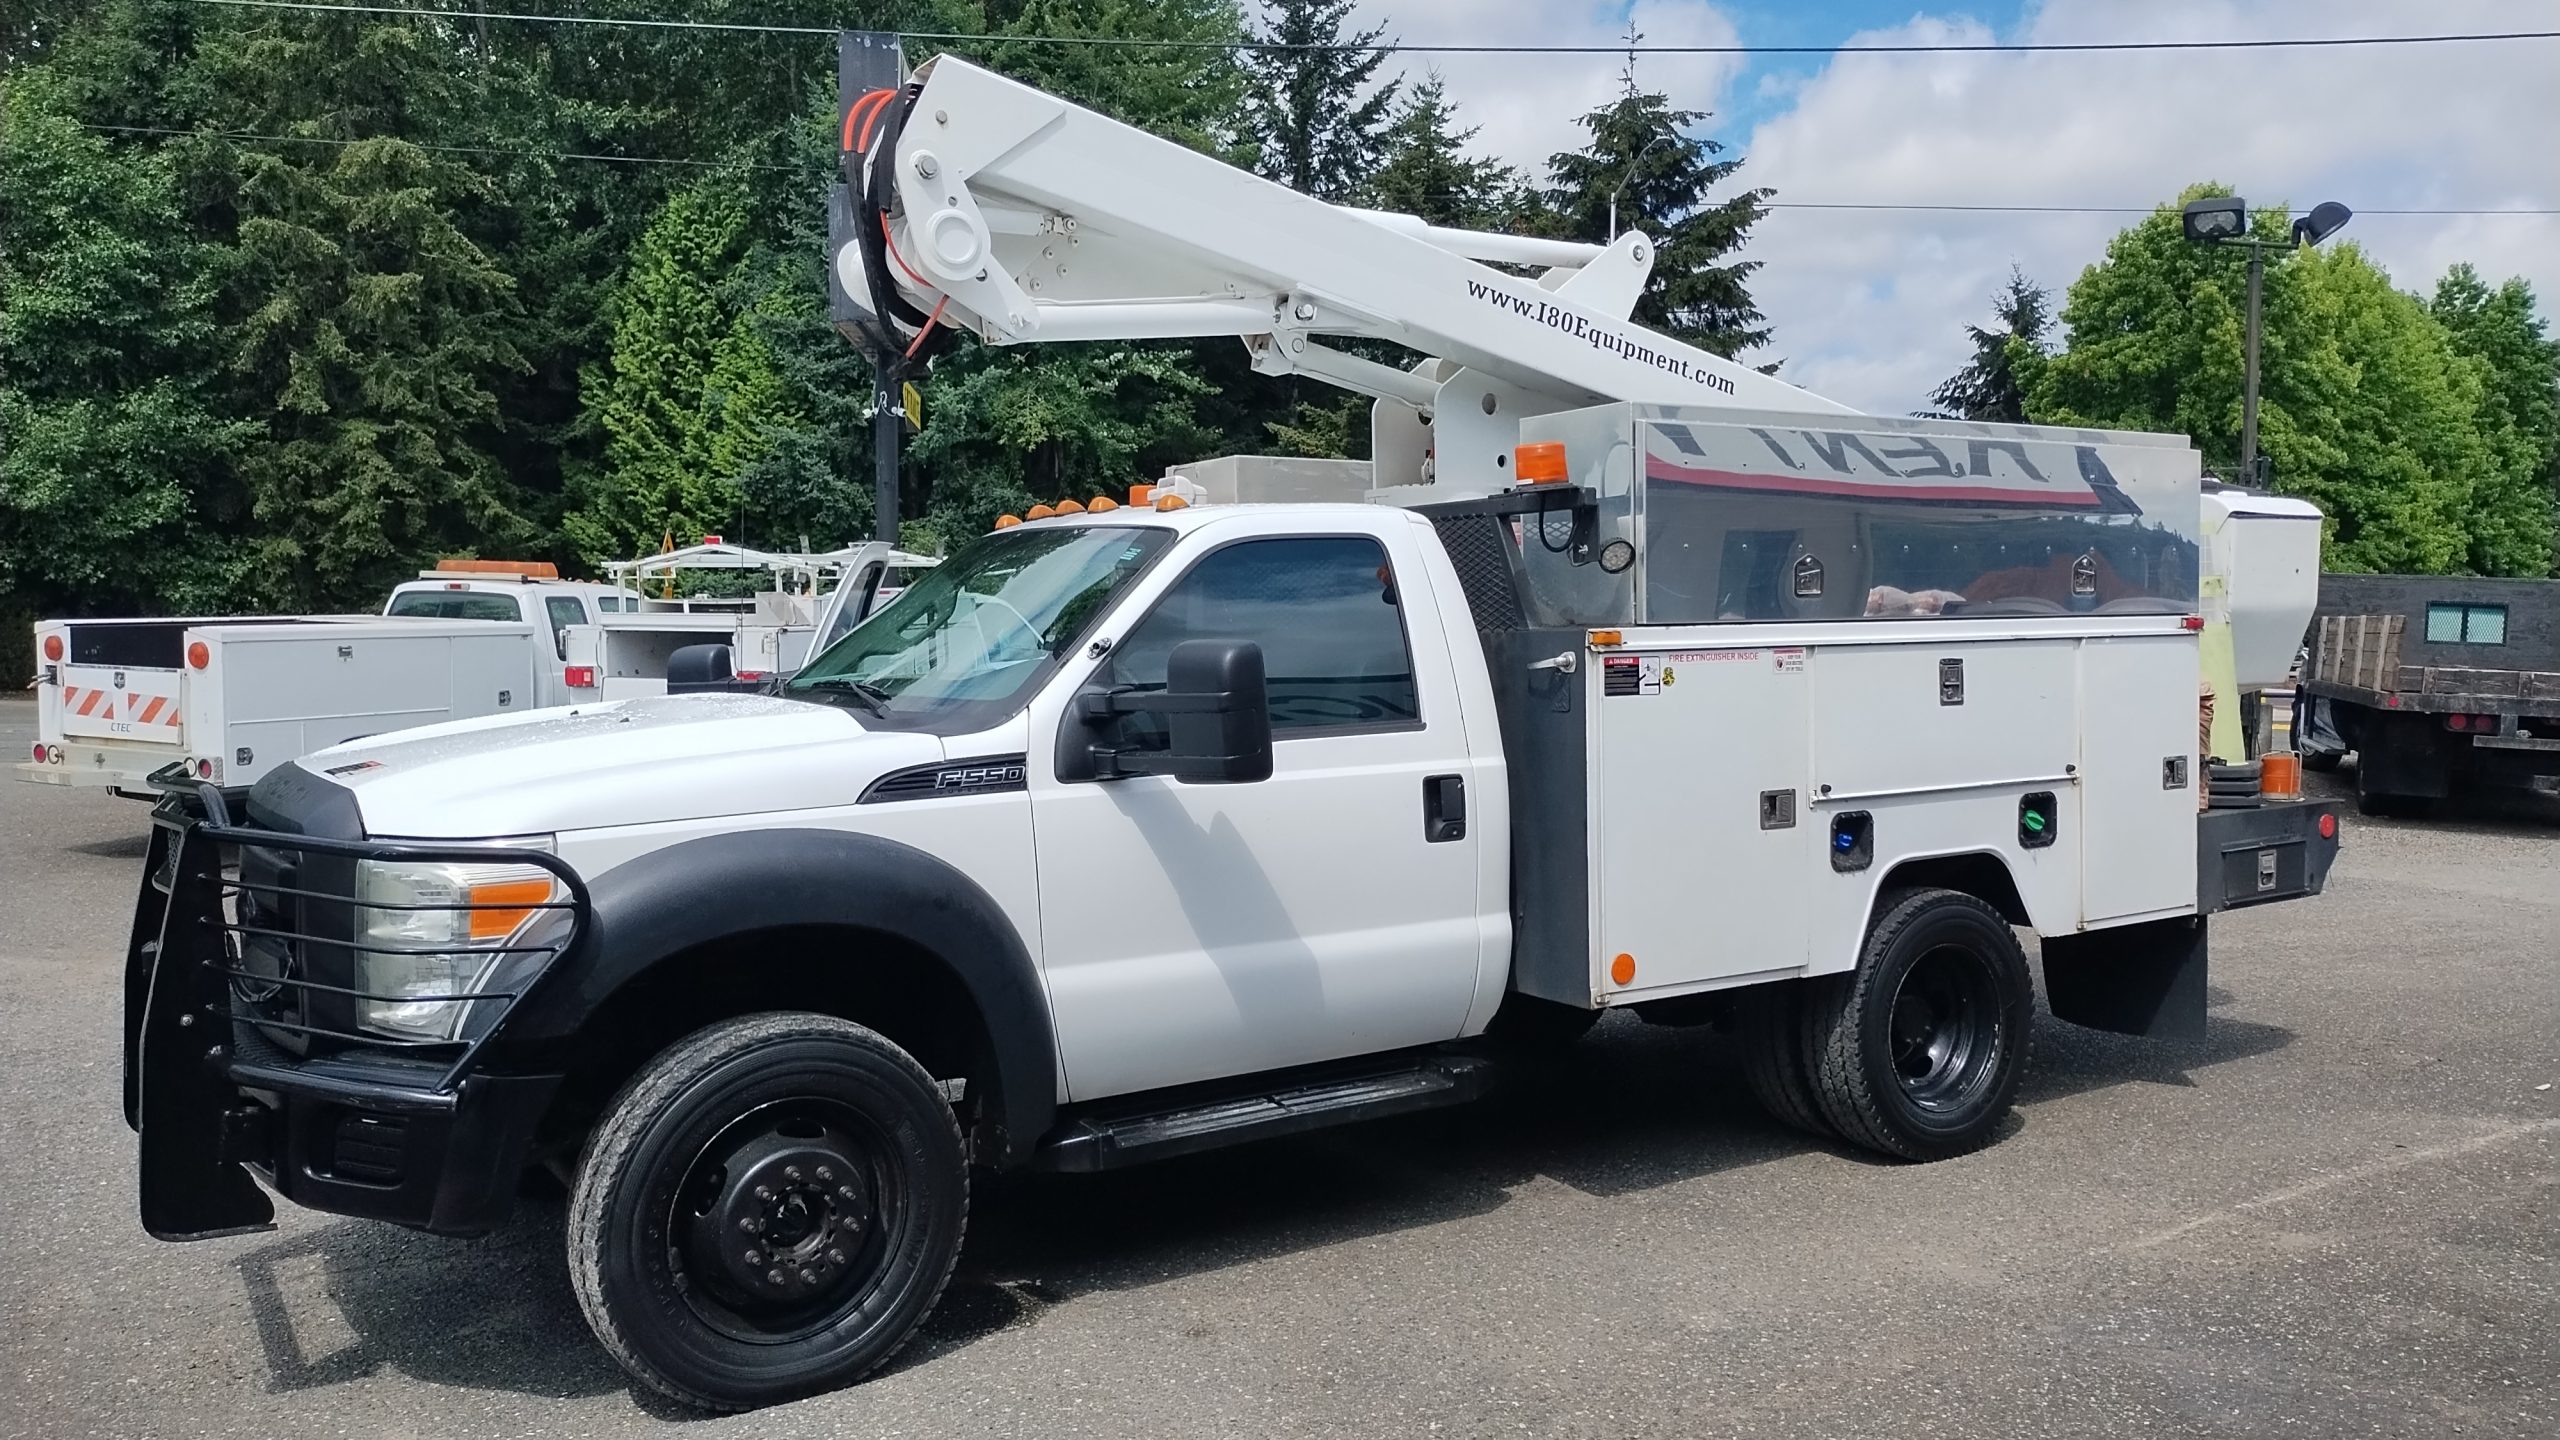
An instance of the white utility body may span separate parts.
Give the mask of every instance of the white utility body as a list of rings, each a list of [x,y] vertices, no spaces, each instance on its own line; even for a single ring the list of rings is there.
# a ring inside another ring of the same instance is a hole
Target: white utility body
[[[995,342],[1240,334],[1260,364],[1376,395],[1364,499],[1341,470],[1228,463],[1026,521],[1007,516],[765,694],[670,695],[455,722],[323,751],[267,778],[235,813],[217,795],[172,794],[141,889],[132,991],[145,1223],[172,1238],[255,1226],[272,1213],[239,1162],[299,1204],[465,1234],[496,1224],[527,1160],[575,1166],[569,1268],[586,1316],[639,1380],[693,1404],[743,1408],[859,1378],[924,1319],[957,1252],[970,1165],[1087,1170],[1473,1098],[1521,1046],[1567,1041],[1616,1006],[1668,1025],[1731,1021],[1750,1085],[1783,1120],[1895,1158],[1934,1160],[1988,1144],[2017,1091],[2036,1002],[2018,929],[2038,935],[2055,1016],[2139,1034],[2201,1033],[2208,912],[2317,893],[2337,843],[2329,806],[2202,807],[2198,633],[2210,622],[2197,453],[2178,437],[1864,417],[1630,323],[1652,250],[1642,234],[1603,247],[1462,234],[1320,203],[947,56],[847,107],[838,321],[916,350],[929,320]],[[302,1058],[208,1058],[191,1004],[309,1046]],[[240,847],[239,960],[218,948],[216,844]],[[1424,357],[1406,371],[1329,349],[1329,334],[1394,340]]]
[[[562,652],[573,700],[633,698],[667,693],[667,664],[675,650],[699,643],[730,646],[733,674],[742,682],[787,675],[900,589],[906,577],[938,563],[934,557],[911,554],[874,540],[823,553],[769,552],[717,540],[608,566],[617,601],[592,624],[568,630]],[[711,600],[673,596],[677,575],[705,573],[761,573],[766,581],[751,595]]]

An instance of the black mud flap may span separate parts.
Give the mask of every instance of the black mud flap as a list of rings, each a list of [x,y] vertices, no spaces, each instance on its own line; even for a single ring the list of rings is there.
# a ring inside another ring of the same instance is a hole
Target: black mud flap
[[[209,926],[190,927],[184,917],[220,914],[220,846],[194,826],[162,832],[178,848],[172,864],[147,863],[144,884],[150,888],[156,871],[171,888],[158,935],[152,942],[130,1077],[140,1135],[140,1216],[146,1231],[160,1240],[189,1240],[271,1229],[274,1205],[241,1164],[226,1158],[227,1136],[258,1115],[223,1072],[228,1038],[227,982],[220,973],[221,932]],[[162,845],[153,845],[153,862],[163,860]]]
[[[2207,922],[2199,916],[2172,918],[2043,939],[2041,947],[2050,1009],[2057,1018],[2096,1029],[2151,1038],[2198,1039],[2205,1033],[2208,961]]]

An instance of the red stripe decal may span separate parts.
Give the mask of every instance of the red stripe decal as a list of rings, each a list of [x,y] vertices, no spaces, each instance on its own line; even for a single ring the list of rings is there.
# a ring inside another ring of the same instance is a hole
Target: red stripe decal
[[[1804,478],[1687,467],[1657,456],[1648,456],[1646,478],[1722,488],[1886,500],[1947,500],[2029,508],[2096,507],[2102,502],[2093,492],[2037,491],[1980,486],[1879,483]]]

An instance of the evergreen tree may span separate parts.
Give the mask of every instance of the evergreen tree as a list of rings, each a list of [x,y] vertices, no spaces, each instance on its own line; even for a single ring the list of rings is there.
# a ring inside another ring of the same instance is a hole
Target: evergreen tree
[[[1584,149],[1551,156],[1546,196],[1568,237],[1596,242],[1610,239],[1611,197],[1616,197],[1617,233],[1642,229],[1656,242],[1652,274],[1633,314],[1644,325],[1727,358],[1767,340],[1769,332],[1748,292],[1748,280],[1759,262],[1731,259],[1764,212],[1769,189],[1744,189],[1718,201],[1709,199],[1709,190],[1731,179],[1744,162],[1739,158],[1721,159],[1723,144],[1689,133],[1706,113],[1672,108],[1664,95],[1638,90],[1631,53],[1618,99],[1579,118],[1590,139]]]
[[[2041,353],[2052,319],[2050,292],[2028,280],[2014,264],[2003,291],[1992,298],[1998,329],[1967,326],[1975,353],[1969,362],[1930,394],[1936,410],[1923,413],[1930,418],[2021,423],[2026,419],[2024,392],[2017,376],[2014,347],[2020,346]]]
[[[262,418],[268,434],[238,460],[259,525],[252,547],[264,601],[300,609],[369,600],[435,554],[519,551],[537,539],[522,493],[497,455],[507,429],[499,393],[528,369],[515,283],[502,260],[511,222],[499,187],[439,146],[475,103],[470,61],[440,34],[391,16],[274,16],[202,35],[187,78],[214,87],[221,100],[205,118],[224,127],[309,140],[262,151],[203,141],[209,163],[196,177],[229,222],[224,312],[233,325],[230,364],[241,414]]]
[[[1377,208],[1416,215],[1436,225],[1470,229],[1494,228],[1505,219],[1506,200],[1521,182],[1516,170],[1494,159],[1467,157],[1464,149],[1479,127],[1457,128],[1455,103],[1446,98],[1444,81],[1431,71],[1402,95],[1382,140],[1382,162],[1367,183],[1367,203]]]
[[[2560,483],[2560,344],[2548,336],[2530,285],[2515,277],[2492,290],[2469,264],[2458,264],[2439,282],[2428,310],[2447,330],[2456,349],[2483,368],[2480,422],[2497,460],[2497,473],[2476,485],[2471,510],[2470,566],[2484,575],[2532,575],[2552,574],[2560,542],[2560,512],[2555,512],[2555,485]]]
[[[741,477],[768,444],[766,412],[783,407],[771,351],[725,283],[747,252],[748,220],[744,189],[733,176],[721,173],[675,193],[644,232],[613,301],[610,351],[586,384],[592,422],[604,437],[604,464],[573,482],[573,507],[563,521],[569,538],[588,560],[598,563],[654,550],[671,533],[686,543],[707,530],[725,530],[741,510]]]
[[[1247,134],[1259,146],[1259,172],[1304,194],[1341,202],[1357,194],[1380,162],[1387,145],[1385,134],[1400,82],[1377,80],[1389,51],[1359,48],[1376,44],[1384,33],[1383,25],[1345,36],[1343,29],[1354,0],[1267,0],[1269,18],[1253,37],[1273,47],[1254,51],[1251,60],[1255,83],[1247,103]]]
[[[0,587],[18,643],[33,614],[224,608],[235,576],[230,542],[245,516],[229,466],[257,428],[219,413],[220,335],[214,320],[214,253],[184,229],[174,171],[164,156],[116,150],[71,119],[60,79],[39,67],[11,76],[0,115],[0,333]]]

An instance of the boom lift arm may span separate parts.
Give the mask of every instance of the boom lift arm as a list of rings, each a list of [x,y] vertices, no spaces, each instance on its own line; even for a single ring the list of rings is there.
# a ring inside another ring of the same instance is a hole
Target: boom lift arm
[[[1504,488],[1522,417],[1613,401],[1844,413],[1847,408],[1735,362],[1654,333],[1627,319],[1652,266],[1652,239],[1631,231],[1607,246],[1445,229],[1410,216],[1330,205],[945,54],[918,68],[901,88],[866,94],[849,109],[843,147],[853,213],[840,216],[835,276],[870,328],[918,344],[934,325],[971,331],[990,344],[1240,336],[1263,373],[1300,374],[1373,396],[1373,452],[1379,486],[1430,483],[1446,498]],[[1394,342],[1429,358],[1404,371],[1323,343],[1342,335]],[[1483,262],[1544,267],[1533,280]]]

